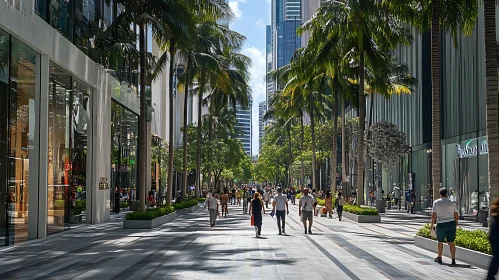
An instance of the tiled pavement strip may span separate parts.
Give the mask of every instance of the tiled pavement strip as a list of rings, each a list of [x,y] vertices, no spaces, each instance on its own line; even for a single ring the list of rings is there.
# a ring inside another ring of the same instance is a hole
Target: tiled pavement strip
[[[296,206],[290,206],[291,213],[286,218],[288,236],[278,236],[275,221],[268,214],[264,216],[263,238],[255,238],[253,229],[249,224],[249,215],[242,215],[242,207],[230,205],[228,218],[218,218],[216,227],[210,229],[208,213],[205,209],[195,213],[177,217],[175,221],[152,230],[123,230],[119,218],[107,224],[92,226],[84,226],[74,230],[0,250],[0,279],[311,279],[483,279],[486,271],[463,264],[455,267],[433,263],[434,254],[414,246],[413,237],[420,226],[429,221],[428,217],[393,211],[383,215],[382,224],[357,224],[344,219],[340,222],[336,219],[316,218],[313,229],[313,235],[305,235],[300,224]],[[478,227],[475,223],[464,222],[464,227]]]

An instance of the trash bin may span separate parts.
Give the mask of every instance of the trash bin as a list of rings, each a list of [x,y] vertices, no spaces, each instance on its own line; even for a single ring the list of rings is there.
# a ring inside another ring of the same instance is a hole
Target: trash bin
[[[481,209],[483,210],[479,210],[478,215],[478,222],[481,223],[484,227],[488,227],[488,220],[489,210],[487,209]]]
[[[382,200],[376,200],[376,209],[377,209],[379,213],[385,213],[385,200],[381,199]]]

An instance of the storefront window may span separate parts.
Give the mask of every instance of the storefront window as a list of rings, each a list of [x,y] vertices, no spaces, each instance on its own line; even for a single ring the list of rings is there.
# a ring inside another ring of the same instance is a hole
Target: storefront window
[[[138,117],[136,115],[115,102],[112,102],[112,118],[111,135],[112,139],[111,148],[111,181],[110,190],[111,199],[110,206],[113,211],[117,212],[137,199],[137,170],[138,122]]]
[[[30,153],[34,152],[35,145],[34,140],[35,122],[35,96],[36,66],[37,54],[32,50],[14,38],[9,39],[9,35],[0,30],[0,157],[0,238],[1,246],[13,244],[27,240],[30,170]]]
[[[86,208],[85,194],[86,190],[86,165],[87,143],[87,128],[90,117],[89,103],[90,89],[82,83],[76,81],[68,74],[51,62],[50,68],[51,78],[49,86],[49,128],[48,167],[48,234],[66,230],[69,224],[81,222],[85,220],[82,213]]]
[[[486,137],[474,138],[458,142],[445,145],[443,161],[443,178],[444,186],[450,190],[450,199],[456,202],[460,216],[472,216],[476,215],[479,209],[487,209],[488,205],[488,149]]]
[[[10,215],[13,208],[12,202],[8,188],[7,174],[8,152],[8,129],[9,105],[9,67],[10,63],[9,54],[9,35],[0,30],[0,125],[0,204],[0,246],[5,246],[10,244],[11,227],[10,226]]]

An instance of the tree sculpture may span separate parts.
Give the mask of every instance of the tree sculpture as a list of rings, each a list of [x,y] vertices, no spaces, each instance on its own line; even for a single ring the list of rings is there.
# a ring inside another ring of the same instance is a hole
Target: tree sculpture
[[[407,144],[407,140],[406,133],[400,131],[396,125],[385,121],[381,121],[372,125],[369,129],[372,136],[371,140],[367,140],[367,152],[369,156],[386,168],[391,169],[397,165],[400,157],[408,153],[410,148]]]

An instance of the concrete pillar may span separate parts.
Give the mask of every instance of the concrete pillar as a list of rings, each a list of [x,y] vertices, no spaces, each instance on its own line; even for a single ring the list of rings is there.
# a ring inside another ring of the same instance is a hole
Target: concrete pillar
[[[91,171],[87,176],[88,180],[87,189],[87,223],[96,224],[106,222],[110,220],[110,192],[109,188],[111,170],[111,156],[110,152],[111,134],[111,99],[110,76],[105,72],[103,67],[97,65],[97,86],[91,95],[91,122],[89,130],[90,132],[89,146],[90,152],[87,152],[87,157],[90,153],[90,157],[87,161],[87,171]],[[108,183],[107,188],[101,188],[100,181],[105,181]]]
[[[35,131],[34,140],[29,144],[30,148],[29,161],[30,179],[29,183],[28,230],[28,239],[42,238],[47,236],[47,216],[48,212],[47,203],[47,187],[48,141],[48,117],[49,83],[49,59],[47,55],[38,55],[36,62],[36,76],[35,80],[36,88],[35,98],[34,102],[35,106]]]

